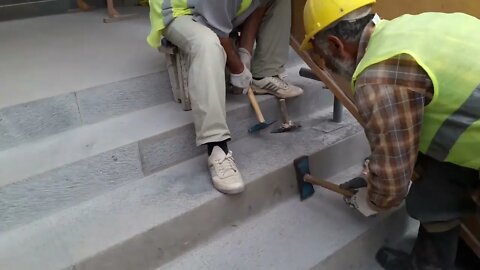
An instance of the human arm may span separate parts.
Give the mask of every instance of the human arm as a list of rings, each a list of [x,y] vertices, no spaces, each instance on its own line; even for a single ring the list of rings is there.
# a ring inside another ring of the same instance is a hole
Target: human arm
[[[368,202],[370,207],[377,211],[384,211],[399,205],[403,200],[407,193],[417,155],[423,117],[424,99],[423,95],[404,86],[385,84],[366,84],[356,89],[354,99],[364,123],[365,132],[371,148],[368,180]]]

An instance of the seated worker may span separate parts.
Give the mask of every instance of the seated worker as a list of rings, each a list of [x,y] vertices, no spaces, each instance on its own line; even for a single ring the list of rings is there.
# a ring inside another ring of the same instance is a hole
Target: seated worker
[[[291,11],[290,0],[178,0],[150,0],[150,8],[151,32],[147,40],[150,45],[155,48],[159,47],[163,36],[189,55],[189,63],[188,82],[196,133],[196,145],[207,145],[208,155],[208,163],[213,183],[216,189],[227,194],[235,194],[244,191],[244,183],[227,144],[231,136],[226,120],[226,99],[225,66],[230,70],[230,81],[233,86],[246,90],[252,82],[255,93],[270,94],[283,98],[291,98],[302,94],[303,90],[284,81],[283,76],[288,55]],[[238,34],[237,28],[241,33],[238,49],[230,35]],[[255,52],[253,49],[256,40]]]
[[[480,33],[480,19],[461,13],[425,13],[417,15],[404,15],[390,21],[377,19],[370,11],[376,0],[308,0],[305,7],[304,20],[307,37],[302,45],[304,49],[311,47],[325,59],[328,68],[352,82],[353,100],[358,109],[371,150],[367,173],[342,185],[347,188],[358,190],[352,198],[345,198],[348,204],[366,216],[394,208],[406,200],[406,208],[409,215],[421,223],[414,247],[410,254],[395,249],[383,248],[377,253],[377,261],[387,270],[434,269],[449,270],[454,268],[461,218],[477,212],[479,208],[472,196],[480,190],[479,172],[480,163],[480,64],[477,59],[480,54],[480,36],[472,33]],[[411,182],[415,164],[417,177]]]

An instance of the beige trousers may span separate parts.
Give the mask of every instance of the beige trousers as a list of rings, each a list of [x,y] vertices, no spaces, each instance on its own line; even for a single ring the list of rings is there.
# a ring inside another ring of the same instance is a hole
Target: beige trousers
[[[193,21],[191,16],[183,16],[176,19],[166,28],[164,35],[167,39],[189,55],[189,61],[188,84],[196,133],[196,144],[198,145],[230,139],[230,132],[227,125],[226,118],[225,98],[226,94],[225,73],[226,55],[216,34],[207,27]],[[291,4],[290,0],[275,0],[265,16],[259,30],[254,56],[252,60],[252,72],[254,77],[264,77],[278,75],[284,71],[284,66],[288,58],[289,39],[290,31]]]

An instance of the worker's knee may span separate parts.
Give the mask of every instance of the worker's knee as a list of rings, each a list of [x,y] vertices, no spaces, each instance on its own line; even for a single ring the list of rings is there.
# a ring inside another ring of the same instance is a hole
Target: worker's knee
[[[211,59],[215,59],[219,58],[224,60],[222,61],[226,61],[226,55],[217,35],[211,31],[207,31],[200,35],[196,36],[191,44],[190,50],[190,54],[194,57],[199,56],[207,56]]]
[[[424,172],[422,177],[412,183],[409,193],[406,199],[406,208],[409,215],[423,223],[440,222],[459,219],[477,211],[478,207],[472,198],[470,193],[472,188],[469,182],[475,182],[477,178],[477,172],[450,163],[440,162],[428,157],[420,156]]]

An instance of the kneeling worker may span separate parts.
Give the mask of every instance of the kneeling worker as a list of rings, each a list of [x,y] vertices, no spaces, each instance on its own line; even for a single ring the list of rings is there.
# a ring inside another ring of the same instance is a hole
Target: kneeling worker
[[[479,190],[480,148],[480,63],[478,59],[480,51],[480,20],[465,14],[424,13],[417,15],[404,15],[390,21],[376,19],[370,10],[376,0],[308,0],[305,9],[304,20],[307,37],[302,45],[305,50],[312,46],[325,60],[328,68],[352,82],[354,100],[364,124],[365,132],[372,151],[365,185],[357,185],[359,179],[345,183],[344,187],[356,188],[357,193],[347,202],[367,216],[399,206],[406,197],[406,207],[410,216],[420,221],[418,236],[412,253],[408,255],[391,249],[381,249],[376,257],[385,269],[453,269],[455,259],[461,218],[478,210],[478,206],[471,194]],[[415,164],[422,168],[420,179],[413,181],[409,188]]]

